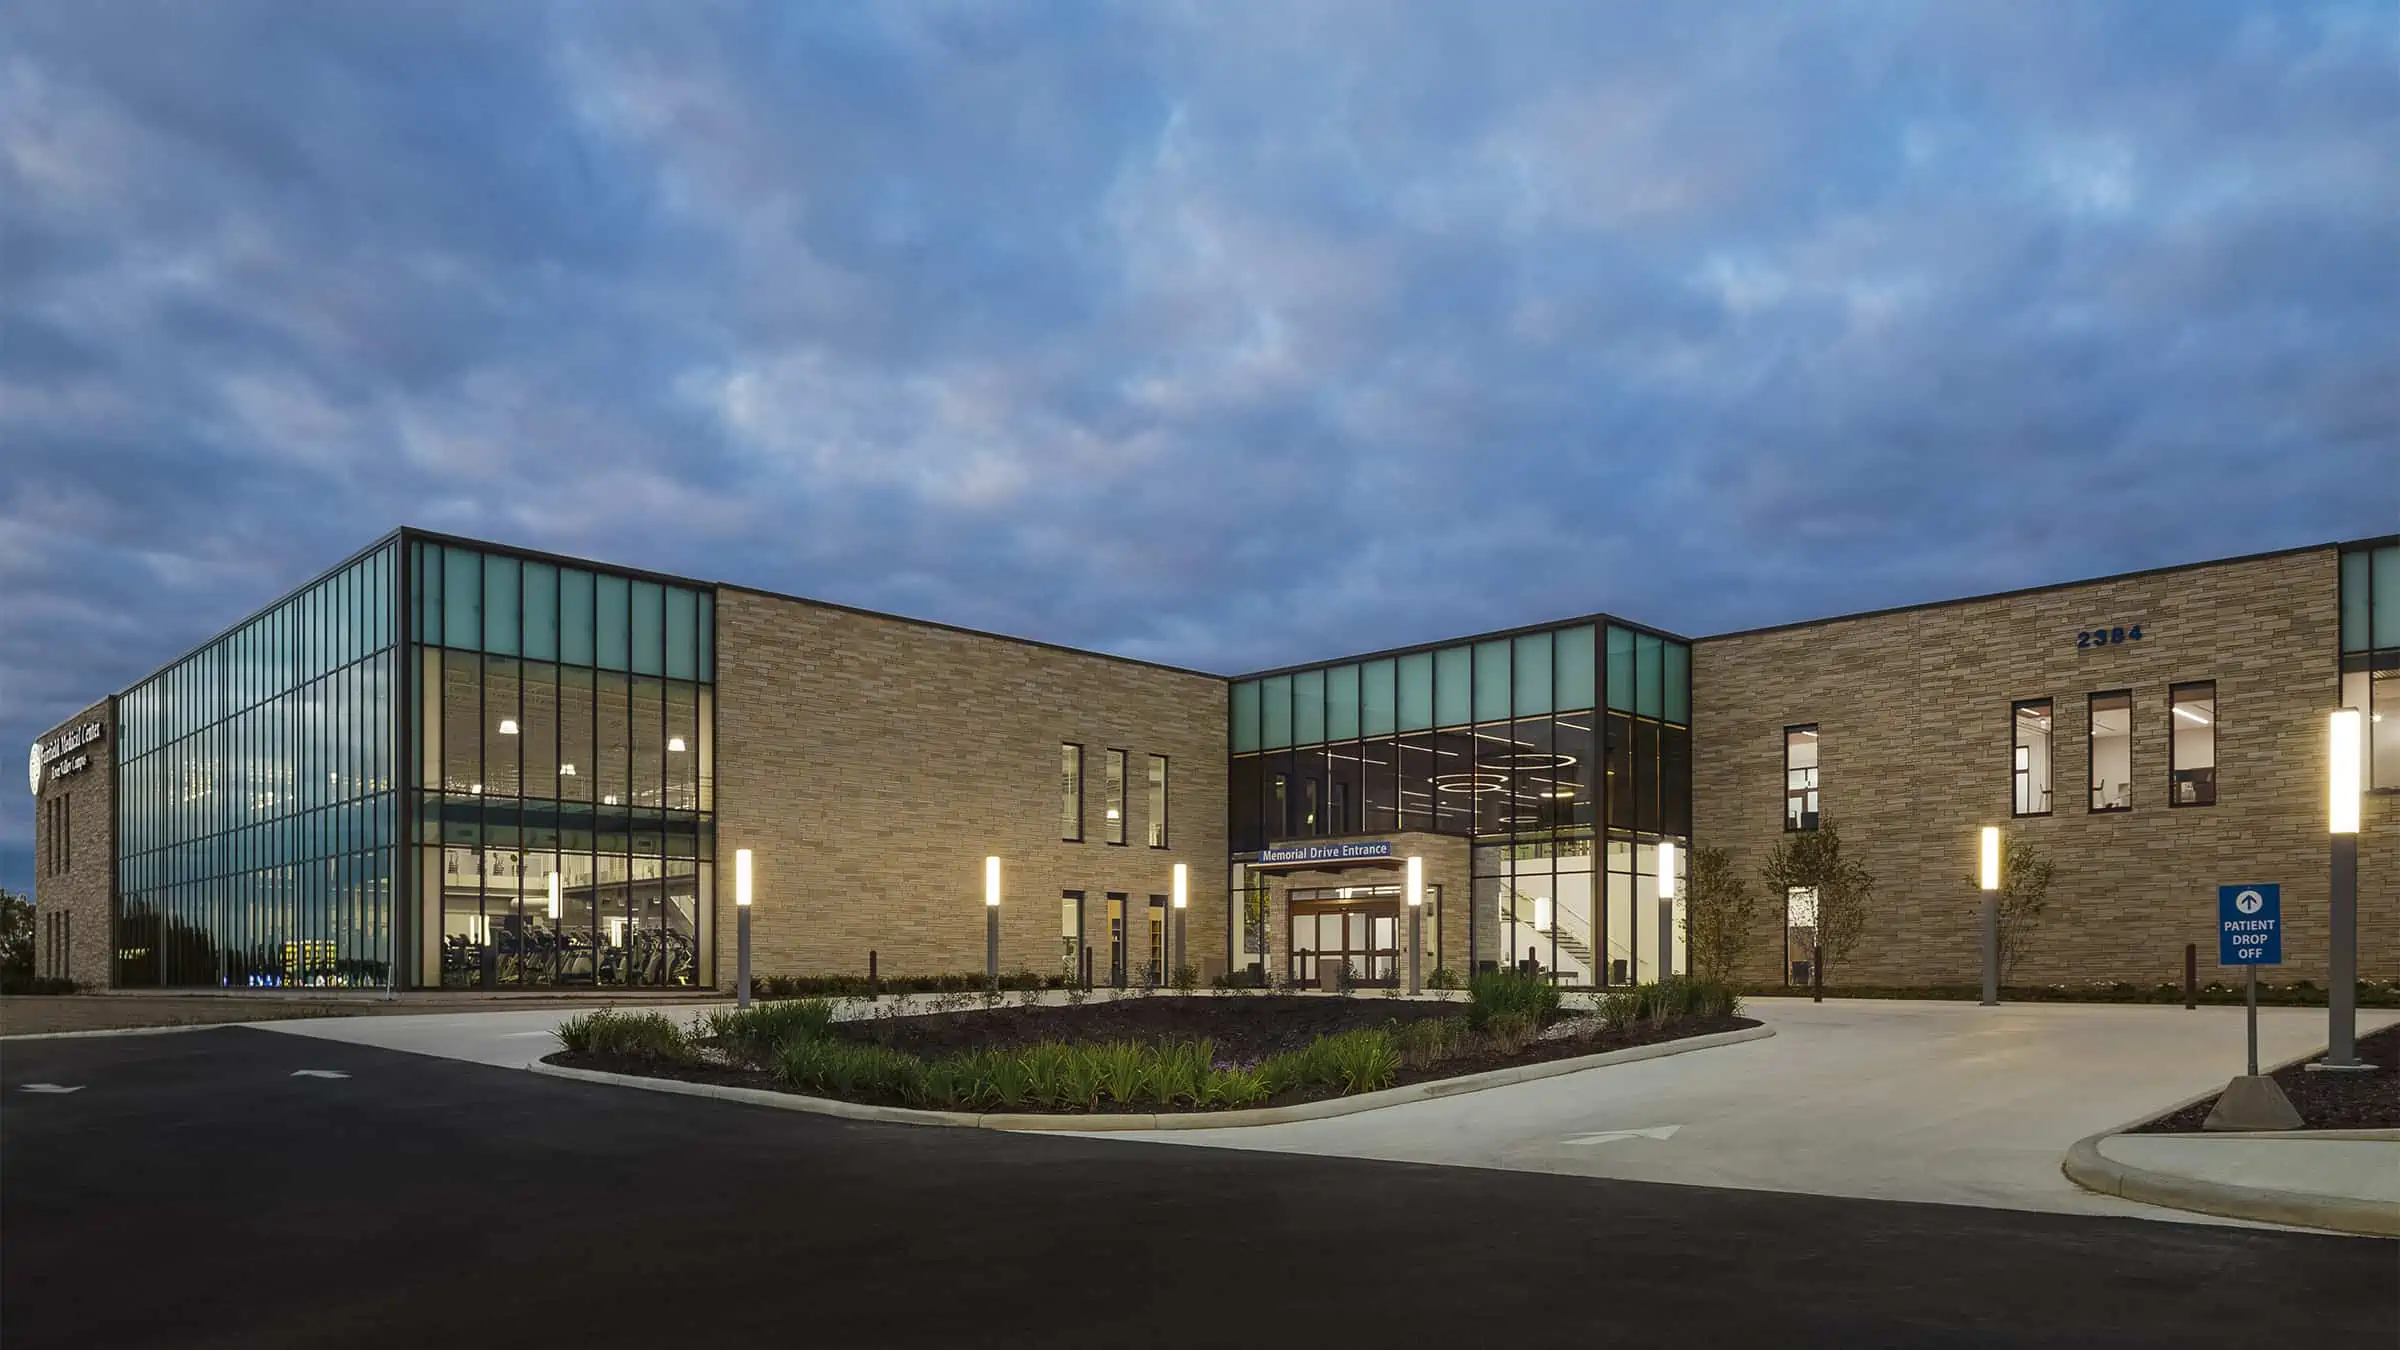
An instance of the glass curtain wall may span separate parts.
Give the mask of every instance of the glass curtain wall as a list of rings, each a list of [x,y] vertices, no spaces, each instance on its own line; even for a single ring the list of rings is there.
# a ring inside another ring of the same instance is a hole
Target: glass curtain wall
[[[410,540],[409,659],[417,681],[408,738],[416,753],[408,814],[416,862],[417,983],[431,988],[692,986],[713,983],[713,592],[424,539]]]
[[[398,542],[387,540],[133,688],[118,703],[118,894],[114,917],[114,979],[119,987],[389,987],[394,977]]]
[[[1604,622],[1579,623],[1239,681],[1230,690],[1230,836],[1236,855],[1292,839],[1424,830],[1474,839],[1469,961],[1476,968],[1513,964],[1577,986],[1631,982],[1656,964],[1656,906],[1640,912],[1639,896],[1655,896],[1654,867],[1635,880],[1636,849],[1651,857],[1657,839],[1689,836],[1691,776],[1689,647],[1671,637]],[[1596,857],[1623,844],[1623,885],[1604,881]]]
[[[2341,703],[2360,711],[2364,720],[2362,783],[2373,791],[2400,791],[2400,541],[2344,549],[2340,561]]]

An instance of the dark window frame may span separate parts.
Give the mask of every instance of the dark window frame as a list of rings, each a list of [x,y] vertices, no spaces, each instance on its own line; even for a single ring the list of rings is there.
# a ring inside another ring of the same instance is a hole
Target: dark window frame
[[[2088,814],[2121,814],[2133,811],[2130,795],[2132,780],[2132,731],[2134,707],[2133,691],[2129,688],[2087,692],[2086,744],[2087,748],[2087,783],[2085,796]],[[2128,801],[2121,806],[2102,806],[2093,804],[2097,787],[2094,777],[2096,765],[2096,736],[2092,735],[2093,717],[2103,699],[2122,699],[2127,716],[2127,765],[2126,784]]]
[[[1146,813],[1155,817],[1146,823],[1151,827],[1146,833],[1147,847],[1163,850],[1170,847],[1169,810],[1172,778],[1170,756],[1150,752],[1146,755],[1145,797]],[[1148,769],[1155,765],[1158,771],[1158,790],[1156,803],[1150,802],[1148,791]]]
[[[1061,751],[1074,751],[1073,777],[1074,781],[1074,830],[1071,834],[1064,831],[1062,819],[1062,842],[1085,842],[1084,820],[1086,803],[1085,796],[1084,747],[1082,743],[1061,741],[1060,746]],[[1061,806],[1065,805],[1065,795],[1062,784]],[[1061,773],[1065,771],[1063,753],[1060,765]]]
[[[1787,724],[1782,731],[1783,773],[1783,828],[1786,833],[1813,831],[1821,825],[1823,812],[1821,791],[1823,758],[1821,723]],[[1816,743],[1816,763],[1802,770],[1811,776],[1800,793],[1801,807],[1798,822],[1794,820],[1791,753],[1794,734],[1806,732]],[[1817,799],[1818,808],[1814,813],[1807,810],[1807,800],[1811,795]]]
[[[2056,717],[2055,701],[2048,697],[2014,700],[2010,705],[2009,720],[2011,755],[2011,794],[2012,818],[2019,819],[2048,817],[2054,814],[2056,767],[2055,761]],[[2051,724],[2045,734],[2050,744],[2046,752],[2047,780],[2042,798],[2045,804],[2039,811],[2020,810],[2018,806],[2026,797],[2018,781],[2030,776],[2030,768],[2020,768],[2016,763],[2016,753],[2025,747],[2020,737],[2021,713],[2038,706]]]
[[[1104,747],[1103,775],[1103,843],[1108,846],[1127,847],[1129,806],[1127,788],[1129,757],[1125,749],[1117,747]],[[1112,821],[1108,817],[1111,768],[1114,772],[1113,790],[1115,797],[1116,818]]]
[[[2167,797],[2170,808],[2202,808],[2215,806],[2218,801],[2218,784],[2216,775],[2218,710],[2217,680],[2205,680],[2170,683],[2168,702],[2168,763],[2169,773]],[[2180,696],[2187,690],[2207,690],[2209,761],[2205,783],[2206,799],[2187,801],[2180,800],[2178,774],[2182,772],[2177,762],[2180,729],[2175,724],[2178,706],[2187,700]]]

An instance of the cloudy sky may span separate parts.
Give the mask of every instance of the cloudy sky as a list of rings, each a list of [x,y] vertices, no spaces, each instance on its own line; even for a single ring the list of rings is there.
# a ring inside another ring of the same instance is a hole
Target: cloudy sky
[[[391,4],[11,0],[0,27],[0,744],[20,744],[401,522],[1230,672],[1604,608],[1689,634],[2400,529],[2400,4],[1348,4]],[[0,791],[0,884],[30,880],[30,799]]]

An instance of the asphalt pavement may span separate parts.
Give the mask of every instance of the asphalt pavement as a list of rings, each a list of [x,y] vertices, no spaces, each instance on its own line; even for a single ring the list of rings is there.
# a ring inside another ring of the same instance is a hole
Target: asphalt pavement
[[[535,1077],[520,1071],[243,1028],[0,1045],[0,1342],[15,1350],[52,1346],[862,1345],[1587,1345],[1650,1338],[1690,1345],[2120,1345],[2391,1344],[2400,1330],[2400,1244],[2364,1239],[1318,1156],[869,1124]]]

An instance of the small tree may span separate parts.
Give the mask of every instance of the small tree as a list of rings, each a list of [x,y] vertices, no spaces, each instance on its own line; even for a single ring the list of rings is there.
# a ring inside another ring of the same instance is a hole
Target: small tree
[[[31,980],[34,975],[35,953],[34,929],[35,925],[34,909],[29,897],[0,887],[0,976],[5,976],[12,984]]]
[[[1692,849],[1686,882],[1685,933],[1691,969],[1702,978],[1731,982],[1738,979],[1741,968],[1755,946],[1759,899],[1733,865],[1729,854],[1723,848],[1699,847]]]
[[[2000,983],[2009,983],[2037,934],[2047,903],[2047,893],[2055,875],[2055,863],[2032,840],[2010,836],[2003,851],[2000,887],[1996,894],[1998,963]],[[1980,878],[1971,873],[1967,879],[1968,886],[1979,886]]]
[[[1808,890],[1815,895],[1816,940],[1812,966],[1816,984],[1821,987],[1827,971],[1847,960],[1864,933],[1874,887],[1874,877],[1864,865],[1843,855],[1838,830],[1831,817],[1821,817],[1817,829],[1786,833],[1776,845],[1762,871],[1762,879],[1772,895],[1788,898],[1793,890]]]

